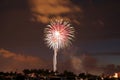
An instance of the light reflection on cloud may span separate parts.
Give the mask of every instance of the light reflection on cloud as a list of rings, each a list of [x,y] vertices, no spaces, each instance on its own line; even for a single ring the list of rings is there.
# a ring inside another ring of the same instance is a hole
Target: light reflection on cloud
[[[62,15],[63,14],[68,14],[69,15],[71,13],[77,12],[81,12],[81,11],[80,7],[77,6],[72,3],[68,0],[33,0],[29,1],[29,3],[30,9],[34,18],[31,19],[31,20],[40,22],[45,23],[47,23],[50,17],[52,16],[53,17],[57,17]]]

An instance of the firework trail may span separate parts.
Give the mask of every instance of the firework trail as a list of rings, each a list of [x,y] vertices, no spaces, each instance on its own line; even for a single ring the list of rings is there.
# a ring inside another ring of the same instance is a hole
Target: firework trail
[[[48,47],[53,48],[54,52],[53,61],[53,70],[55,73],[57,69],[56,64],[57,66],[57,54],[58,50],[66,47],[70,45],[68,44],[71,44],[72,39],[73,41],[74,35],[74,31],[75,31],[73,27],[72,28],[69,22],[62,19],[54,19],[52,20],[51,20],[50,24],[46,26],[44,33],[45,31],[45,40],[48,46]]]

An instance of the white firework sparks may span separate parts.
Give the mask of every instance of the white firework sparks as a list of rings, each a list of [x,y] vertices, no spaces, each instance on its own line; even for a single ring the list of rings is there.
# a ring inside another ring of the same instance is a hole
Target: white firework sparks
[[[50,24],[51,25],[48,25],[45,29],[45,40],[47,44],[50,48],[53,48],[54,52],[53,64],[54,66],[53,65],[54,71],[56,71],[56,67],[57,61],[56,62],[57,51],[62,48],[66,47],[70,44],[74,37],[74,31],[75,31],[73,27],[71,27],[70,23],[67,21],[63,21],[63,19],[54,19],[56,20],[52,20]]]

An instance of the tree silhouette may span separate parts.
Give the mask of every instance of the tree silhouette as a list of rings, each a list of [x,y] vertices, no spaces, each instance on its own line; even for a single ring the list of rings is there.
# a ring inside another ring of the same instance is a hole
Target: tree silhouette
[[[80,78],[85,79],[86,77],[85,73],[80,73],[79,76]]]
[[[30,70],[28,69],[24,69],[23,72],[25,75],[30,73]]]

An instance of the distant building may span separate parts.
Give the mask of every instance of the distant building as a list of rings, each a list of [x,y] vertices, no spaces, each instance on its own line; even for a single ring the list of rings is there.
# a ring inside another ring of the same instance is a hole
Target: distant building
[[[116,72],[115,74],[114,72],[114,77],[120,78],[120,72]]]
[[[120,79],[120,72],[118,72],[118,76]]]

